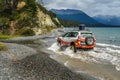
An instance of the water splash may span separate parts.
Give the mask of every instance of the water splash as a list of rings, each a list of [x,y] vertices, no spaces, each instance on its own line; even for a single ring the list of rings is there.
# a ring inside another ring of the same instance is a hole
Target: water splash
[[[63,51],[58,50],[60,49],[58,45],[57,44],[57,43],[52,44],[54,45],[50,45],[52,46],[47,49],[51,50],[57,54],[60,54],[69,56],[70,58],[74,58],[79,59],[83,61],[95,63],[104,64],[110,64],[115,66],[116,70],[120,71],[120,49],[119,51],[120,46],[112,45],[107,44],[97,43],[97,47],[93,50],[89,51],[78,51],[77,53],[73,53],[72,49],[71,51],[69,47],[68,47]]]

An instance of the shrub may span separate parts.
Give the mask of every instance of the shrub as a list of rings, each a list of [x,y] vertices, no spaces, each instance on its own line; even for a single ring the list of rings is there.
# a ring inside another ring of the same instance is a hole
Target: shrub
[[[50,31],[54,28],[51,26],[46,26],[47,30],[48,31]]]
[[[2,32],[3,35],[9,35],[10,33],[8,29],[5,30],[5,28]]]
[[[21,35],[27,36],[31,36],[35,35],[35,33],[32,29],[28,29],[24,31]]]
[[[20,29],[17,31],[16,31],[15,35],[19,35],[26,36],[31,36],[35,35],[35,32],[31,29],[27,27],[23,27],[25,28]]]

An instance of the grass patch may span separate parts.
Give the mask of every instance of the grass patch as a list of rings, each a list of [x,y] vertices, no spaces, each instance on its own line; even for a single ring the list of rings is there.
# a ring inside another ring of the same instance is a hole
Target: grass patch
[[[19,36],[15,36],[3,35],[1,33],[0,38],[1,39],[9,39],[14,38]]]
[[[8,50],[7,46],[1,43],[0,44],[0,51],[7,51]]]

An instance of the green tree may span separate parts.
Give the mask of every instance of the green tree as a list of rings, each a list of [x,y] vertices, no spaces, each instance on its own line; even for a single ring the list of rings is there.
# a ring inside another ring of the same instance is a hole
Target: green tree
[[[0,1],[6,5],[10,5],[12,9],[16,9],[17,5],[20,0],[2,0]]]
[[[15,9],[17,8],[18,2],[21,0],[13,0],[13,3],[12,8]]]
[[[5,0],[0,0],[0,3],[3,3],[4,1]]]

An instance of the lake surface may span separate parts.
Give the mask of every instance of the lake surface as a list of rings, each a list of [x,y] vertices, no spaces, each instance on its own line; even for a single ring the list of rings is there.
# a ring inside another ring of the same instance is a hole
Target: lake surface
[[[94,33],[97,39],[97,42],[100,43],[104,43],[109,44],[116,45],[120,46],[120,28],[87,28],[89,29]]]

